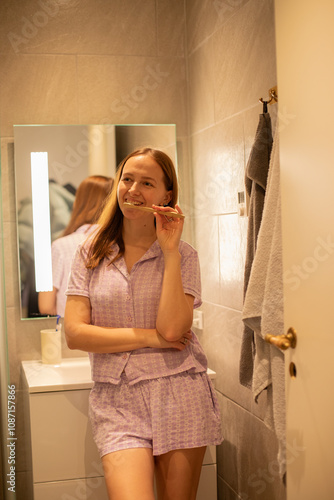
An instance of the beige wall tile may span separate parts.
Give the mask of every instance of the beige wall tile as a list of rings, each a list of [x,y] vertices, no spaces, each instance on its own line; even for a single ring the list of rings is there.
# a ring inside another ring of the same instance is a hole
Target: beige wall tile
[[[184,64],[182,59],[161,58],[150,58],[94,56],[78,56],[78,103],[81,123],[175,123],[177,127],[177,135],[184,135],[186,127],[186,103],[184,98],[185,84]]]
[[[219,214],[238,212],[238,201],[237,192],[244,189],[244,159],[243,136],[243,124],[241,116],[236,116],[192,136],[192,157],[194,200],[194,213]]]
[[[0,85],[0,102],[1,106],[0,127],[2,136],[13,136],[13,124],[46,123],[72,123],[76,121],[77,113],[77,108],[75,96],[76,74],[76,64],[74,56],[39,56],[21,55],[12,57],[1,55],[0,60],[1,70]]]
[[[62,2],[43,0],[37,1],[23,0],[14,4],[8,0],[4,0],[1,4],[1,16],[7,20],[2,25],[0,36],[0,43],[4,52],[46,54],[93,54],[156,55],[156,13],[155,0],[113,0],[112,2],[104,0],[97,0],[93,2],[89,0],[66,0]]]
[[[33,472],[30,471],[26,472],[19,472],[16,477],[17,488],[16,499],[23,498],[26,500],[32,500],[34,499],[32,486],[32,473]]]
[[[16,221],[15,187],[14,156],[14,148],[13,139],[9,138],[1,139],[1,177],[2,199],[2,213],[3,221],[7,222],[12,221]]]
[[[216,372],[215,388],[224,395],[244,408],[250,411],[252,407],[252,395],[250,390],[240,385],[239,380],[239,364],[241,341],[243,326],[241,318],[241,312],[214,304],[209,302],[204,302],[200,309],[203,311],[204,329],[200,336],[200,341],[207,355],[208,359],[209,367]]]
[[[217,12],[215,8],[215,2],[212,0],[186,0],[187,26],[187,46],[188,54],[192,53],[193,50],[215,31],[215,27],[217,19]]]
[[[184,3],[179,0],[157,0],[157,29],[158,51],[158,56],[185,56],[185,14]]]
[[[222,477],[218,475],[217,479],[217,483],[218,499],[229,500],[240,500],[240,498],[235,491],[230,488],[228,484],[224,481]]]
[[[202,284],[202,300],[215,303],[219,303],[220,294],[219,271],[219,245],[218,216],[207,216],[203,215],[195,218],[195,227],[196,235],[195,239],[196,243],[195,245],[198,252],[201,270]]]
[[[277,446],[274,433],[264,426],[261,420],[228,399],[223,397],[221,401],[222,423],[225,440],[218,448],[218,474],[239,494],[240,498],[246,498],[250,500],[263,500],[284,498],[285,494],[284,487],[278,473],[277,454]]]
[[[214,71],[215,115],[218,121],[239,112],[256,103],[260,97],[266,98],[269,88],[276,85],[276,71],[275,44],[273,14],[273,1],[254,0],[249,2],[218,31],[213,35],[213,48],[215,56]]]
[[[16,222],[3,222],[4,265],[6,278],[5,282],[6,300],[6,307],[13,307],[19,305],[20,297],[18,258],[17,239]]]
[[[1,179],[2,199],[3,221],[3,234],[4,260],[4,266],[6,278],[5,283],[5,299],[7,307],[13,307],[19,303],[19,281],[18,258],[17,242],[16,221],[15,181],[14,164],[14,145],[12,139],[1,139]]]
[[[212,44],[210,40],[202,46],[188,58],[188,64],[189,80],[188,84],[189,114],[189,124],[191,133],[194,133],[207,127],[212,125],[215,121],[214,110],[214,98],[213,66],[212,53]]]
[[[231,17],[237,14],[238,10],[242,8],[249,0],[186,0],[187,20],[187,30],[188,52],[191,52],[208,37],[209,37],[227,21]]]
[[[219,230],[220,280],[220,293],[219,304],[238,310],[242,310],[243,298],[243,286],[245,259],[245,255],[247,232],[247,218],[242,218],[235,214],[225,215],[219,217]]]
[[[177,141],[178,178],[179,182],[179,204],[186,217],[182,234],[182,239],[190,244],[194,246],[194,221],[191,209],[193,195],[192,184],[192,178],[189,157],[188,136],[178,136]]]

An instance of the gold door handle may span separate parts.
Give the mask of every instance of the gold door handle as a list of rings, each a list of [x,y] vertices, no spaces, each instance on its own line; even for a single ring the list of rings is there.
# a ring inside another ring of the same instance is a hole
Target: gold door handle
[[[267,334],[265,337],[265,341],[273,345],[274,345],[282,350],[285,350],[289,348],[295,348],[297,343],[297,337],[295,329],[292,327],[288,330],[287,334],[281,335],[277,335]]]

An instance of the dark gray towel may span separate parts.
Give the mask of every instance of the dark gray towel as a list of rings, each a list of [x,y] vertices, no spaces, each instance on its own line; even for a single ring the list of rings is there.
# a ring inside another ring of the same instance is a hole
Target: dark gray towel
[[[246,256],[244,276],[244,298],[246,293],[253,261],[255,255],[258,233],[261,225],[270,159],[273,140],[270,114],[266,113],[260,115],[254,142],[247,165],[245,175],[245,184],[246,190],[250,198]],[[254,340],[254,332],[245,324],[244,327],[241,349],[239,372],[239,380],[242,385],[251,388],[252,388],[254,352],[255,347]]]

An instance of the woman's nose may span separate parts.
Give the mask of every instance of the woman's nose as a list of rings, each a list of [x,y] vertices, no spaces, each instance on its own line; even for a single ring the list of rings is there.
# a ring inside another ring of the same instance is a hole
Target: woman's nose
[[[139,183],[135,182],[134,181],[129,189],[129,192],[134,193],[139,192]]]

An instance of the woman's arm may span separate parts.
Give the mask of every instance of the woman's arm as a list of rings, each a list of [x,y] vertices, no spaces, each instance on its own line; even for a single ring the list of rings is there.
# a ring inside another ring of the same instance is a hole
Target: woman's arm
[[[57,288],[53,287],[53,290],[50,292],[39,292],[38,295],[38,306],[40,314],[47,315],[56,315],[57,313]]]
[[[166,221],[166,217],[160,214],[161,207],[156,217],[157,238],[164,255],[164,261],[165,267],[156,325],[158,331],[167,341],[175,341],[180,339],[191,327],[193,319],[193,311],[194,297],[184,292],[181,273],[181,256],[179,252],[179,244],[183,227],[183,220],[175,218]],[[176,210],[181,213],[181,209],[176,205]],[[170,211],[170,207],[166,207],[165,211]]]
[[[64,324],[66,341],[70,349],[78,349],[89,352],[102,353],[114,353],[139,349],[147,347],[158,348],[175,348],[182,351],[186,345],[179,341],[171,342],[167,341],[154,329],[124,328],[108,328],[91,325],[91,310],[89,298],[80,296],[68,296],[65,311],[65,319]],[[190,333],[185,333],[180,340],[184,338],[191,339]]]

